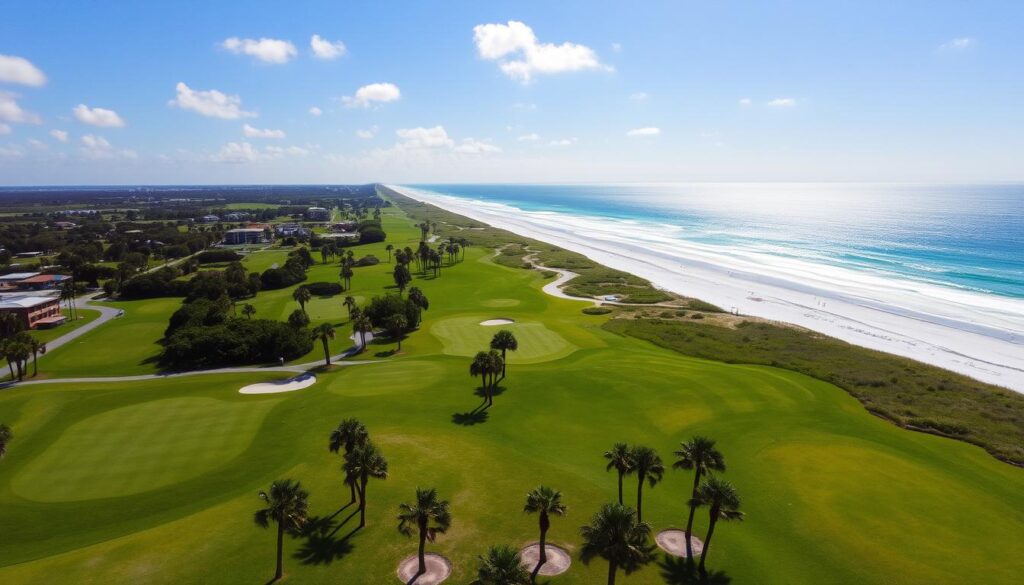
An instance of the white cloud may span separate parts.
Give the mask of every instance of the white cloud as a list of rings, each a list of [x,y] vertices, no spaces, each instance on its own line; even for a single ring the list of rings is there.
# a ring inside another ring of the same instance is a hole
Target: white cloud
[[[2,123],[0,123],[0,135],[4,135],[9,134],[13,131],[9,125]]]
[[[423,127],[398,129],[395,134],[403,141],[395,146],[408,149],[450,147],[454,146],[454,142],[449,137],[446,131],[441,125],[430,128]]]
[[[309,155],[311,150],[297,146],[280,147],[274,146],[268,146],[265,150],[271,157],[280,158],[288,156],[295,157],[301,157]]]
[[[797,104],[797,100],[793,98],[777,98],[767,102],[767,105],[771,107],[779,107],[784,108],[795,107]]]
[[[465,138],[460,144],[453,149],[456,152],[462,154],[485,154],[502,152],[501,148],[488,142],[476,140],[472,138]]]
[[[222,147],[219,152],[211,157],[212,161],[226,163],[237,164],[255,161],[265,157],[255,148],[249,142],[229,142]]]
[[[328,60],[335,59],[344,55],[347,51],[345,44],[341,41],[332,42],[322,38],[315,33],[311,38],[310,43],[310,47],[315,57]]]
[[[0,122],[22,123],[37,124],[41,123],[41,118],[37,115],[31,112],[21,109],[16,100],[19,96],[13,93],[0,91]]]
[[[939,50],[944,51],[961,51],[969,48],[976,44],[976,42],[973,38],[967,37],[958,37],[940,45]]]
[[[22,157],[23,153],[20,147],[11,143],[6,146],[0,146],[0,158],[17,158]]]
[[[474,38],[480,58],[491,60],[498,60],[500,69],[509,77],[524,83],[530,82],[536,74],[550,74],[591,69],[611,70],[612,68],[601,63],[593,49],[584,45],[567,42],[557,45],[550,43],[540,43],[531,28],[524,23],[517,21],[510,21],[506,24],[483,24],[474,27]]]
[[[531,134],[522,135],[517,138],[518,141],[523,142],[533,142],[539,140],[540,136],[536,133],[529,133]]]
[[[574,144],[577,142],[577,138],[574,137],[572,138],[557,139],[549,142],[549,146],[569,146]]]
[[[36,139],[30,139],[26,142],[33,148],[37,150],[44,150],[48,149],[48,145],[45,143]]]
[[[104,159],[121,158],[132,159],[137,158],[137,152],[130,150],[117,150],[103,137],[89,134],[81,137],[81,141],[83,145],[81,149],[82,154],[87,158],[94,159]]]
[[[645,92],[637,92],[630,95],[629,99],[633,101],[644,101],[648,99],[649,95]]]
[[[43,86],[47,81],[45,74],[29,61],[21,57],[9,55],[0,54],[0,82],[21,84],[36,87]]]
[[[316,106],[311,106],[308,111],[310,115],[315,116],[321,116],[323,112],[322,109]]]
[[[401,96],[399,88],[395,85],[391,83],[374,83],[360,87],[356,92],[354,96],[346,96],[342,98],[342,102],[348,107],[352,108],[359,107],[368,107],[375,103],[385,103],[398,100]]]
[[[235,54],[246,54],[266,63],[277,64],[284,64],[297,55],[297,50],[291,42],[278,39],[262,38],[258,40],[252,39],[242,39],[235,37],[231,37],[220,43],[223,48]]]
[[[226,119],[237,119],[243,117],[255,117],[254,113],[241,110],[241,98],[236,95],[228,95],[216,90],[200,91],[191,89],[184,82],[180,82],[176,85],[177,97],[169,101],[169,105],[191,110],[205,116]]]
[[[286,137],[284,130],[274,129],[260,129],[244,123],[243,132],[246,137],[255,138],[282,139]]]
[[[68,141],[68,132],[57,129],[53,129],[48,134],[58,141],[64,143]]]
[[[376,125],[368,129],[357,129],[355,134],[358,138],[365,139],[372,139],[377,135],[378,131],[378,127]]]
[[[622,52],[622,47],[621,43],[615,42],[611,44],[612,51],[618,53]]]
[[[123,127],[126,123],[115,111],[102,108],[90,108],[84,104],[80,104],[73,109],[76,119],[83,123],[98,127]]]
[[[661,134],[661,130],[656,127],[643,127],[630,130],[625,134],[630,137],[647,136],[656,136]]]
[[[740,106],[747,107],[751,106],[753,102],[750,98],[743,98],[738,101]]]

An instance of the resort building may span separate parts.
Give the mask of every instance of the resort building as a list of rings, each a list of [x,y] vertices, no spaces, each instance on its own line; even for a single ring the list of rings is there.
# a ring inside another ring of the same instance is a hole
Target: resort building
[[[330,220],[331,216],[330,210],[320,207],[311,207],[306,210],[305,215],[306,219],[313,221],[318,221],[325,222]]]
[[[65,318],[60,309],[60,298],[51,296],[21,296],[12,295],[0,297],[0,313],[10,313],[15,315],[19,318],[26,329],[33,329],[39,327],[50,327],[58,325],[64,322]]]
[[[19,283],[26,279],[39,276],[40,272],[17,272],[0,276],[0,290],[13,290],[19,288]]]
[[[229,245],[235,245],[259,243],[263,240],[264,229],[252,228],[244,228],[242,229],[233,229],[226,231],[223,243]]]
[[[37,290],[52,289],[57,287],[72,278],[68,275],[54,274],[38,274],[19,281],[16,284],[17,287],[25,290]]]
[[[205,215],[199,218],[200,223],[215,223],[220,220],[219,216],[215,215]]]

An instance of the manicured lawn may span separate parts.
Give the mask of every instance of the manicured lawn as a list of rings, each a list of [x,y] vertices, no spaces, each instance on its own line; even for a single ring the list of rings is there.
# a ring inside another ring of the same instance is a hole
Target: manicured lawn
[[[416,486],[436,487],[452,503],[453,528],[428,548],[453,560],[451,583],[470,583],[477,558],[492,543],[526,544],[536,538],[536,517],[522,513],[524,493],[541,483],[559,488],[570,509],[566,518],[554,518],[549,540],[573,552],[573,567],[550,584],[585,585],[604,582],[607,564],[599,560],[586,567],[578,559],[578,527],[615,494],[615,475],[606,472],[602,453],[618,440],[657,448],[669,467],[678,442],[698,433],[717,439],[747,514],[745,522],[719,524],[708,563],[738,584],[903,583],[1016,583],[1024,570],[1024,470],[1001,463],[971,445],[902,430],[867,413],[857,401],[835,386],[794,372],[762,366],[732,365],[692,358],[600,328],[606,318],[581,315],[581,303],[547,297],[539,273],[494,265],[490,251],[475,247],[437,279],[416,279],[432,303],[421,328],[402,343],[402,352],[378,363],[335,367],[306,390],[274,395],[239,395],[244,384],[275,378],[273,374],[208,375],[136,382],[22,386],[0,392],[0,420],[12,425],[16,437],[0,467],[0,528],[0,583],[265,583],[273,574],[274,532],[255,527],[251,515],[261,505],[255,493],[281,477],[298,478],[311,493],[311,511],[327,528],[286,543],[286,583],[396,583],[395,564],[416,548],[395,530],[397,505],[411,499]],[[126,316],[82,337],[96,341],[53,358],[48,373],[136,374],[178,301],[164,299],[125,304]],[[360,417],[389,461],[389,478],[370,482],[367,527],[351,536],[350,508],[338,457],[327,451],[328,434],[340,419]],[[480,398],[465,356],[485,347],[490,331],[478,322],[492,317],[514,318],[521,345],[493,407],[484,418],[472,414]],[[645,517],[657,530],[683,526],[691,474],[669,470],[663,483],[645,490]],[[390,284],[388,264],[356,270],[353,294],[366,300]],[[297,307],[289,290],[261,292],[252,302],[261,316],[279,318]],[[310,317],[349,329],[341,295],[309,303]],[[619,581],[624,584],[682,583],[659,555],[659,561]],[[386,228],[395,245],[415,240],[419,232],[395,210],[387,210]],[[309,280],[337,280],[337,265],[313,267]],[[383,244],[367,247],[386,262]],[[633,501],[636,479],[628,479],[626,494]],[[701,536],[708,522],[702,511],[696,527]]]

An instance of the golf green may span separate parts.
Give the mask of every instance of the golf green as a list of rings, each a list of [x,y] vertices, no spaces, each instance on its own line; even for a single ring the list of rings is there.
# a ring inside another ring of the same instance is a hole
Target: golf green
[[[578,348],[538,321],[513,322],[499,325],[484,325],[489,320],[502,318],[483,315],[474,315],[444,319],[433,324],[430,329],[431,334],[440,339],[444,346],[444,353],[459,356],[472,356],[482,350],[487,350],[494,334],[501,330],[507,330],[513,333],[519,343],[519,350],[506,352],[507,358],[510,364],[534,363],[553,360],[569,355]]]

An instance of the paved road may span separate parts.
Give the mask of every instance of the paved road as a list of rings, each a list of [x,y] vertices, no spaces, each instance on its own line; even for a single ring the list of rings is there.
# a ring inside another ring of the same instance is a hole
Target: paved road
[[[89,323],[64,335],[46,343],[47,351],[49,352],[58,348],[89,332],[103,324],[117,317],[121,310],[100,304],[93,304],[92,302],[101,292],[80,298],[86,301],[80,306],[83,308],[97,310],[101,313],[100,317]],[[46,356],[40,356],[41,359]]]

